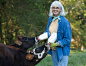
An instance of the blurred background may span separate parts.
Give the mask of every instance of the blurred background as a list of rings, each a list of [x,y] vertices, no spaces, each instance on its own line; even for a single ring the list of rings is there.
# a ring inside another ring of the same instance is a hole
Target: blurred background
[[[55,0],[0,0],[0,43],[3,43],[9,45],[13,44],[18,35],[30,37],[36,37],[43,33],[46,29],[46,28],[48,21],[49,15],[48,17],[50,6],[50,4]],[[76,50],[85,51],[86,45],[86,0],[59,0],[63,5],[65,9],[65,11],[67,15],[65,16],[69,21],[71,24],[72,32],[71,49]]]

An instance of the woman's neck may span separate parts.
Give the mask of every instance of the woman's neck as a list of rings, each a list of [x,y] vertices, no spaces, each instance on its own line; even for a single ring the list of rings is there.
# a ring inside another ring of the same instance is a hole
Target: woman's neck
[[[58,17],[60,15],[55,15],[53,16]]]

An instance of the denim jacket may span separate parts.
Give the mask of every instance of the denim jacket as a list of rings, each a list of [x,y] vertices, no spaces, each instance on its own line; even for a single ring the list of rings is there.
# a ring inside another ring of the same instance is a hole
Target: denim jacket
[[[60,19],[58,21],[57,36],[57,42],[59,42],[60,46],[57,46],[57,61],[60,61],[61,60],[63,56],[69,56],[70,52],[71,38],[71,27],[70,23],[64,16],[60,16]],[[49,33],[48,34],[48,37],[50,37],[49,27],[52,21],[52,17],[49,17],[48,24],[45,32]],[[48,53],[51,55],[52,55],[51,52],[52,49],[50,49]]]

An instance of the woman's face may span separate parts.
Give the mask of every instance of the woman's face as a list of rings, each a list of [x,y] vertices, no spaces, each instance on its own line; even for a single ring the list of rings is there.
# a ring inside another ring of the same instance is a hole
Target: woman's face
[[[56,18],[58,16],[61,10],[59,6],[58,4],[58,6],[54,5],[53,4],[52,9],[53,14]]]

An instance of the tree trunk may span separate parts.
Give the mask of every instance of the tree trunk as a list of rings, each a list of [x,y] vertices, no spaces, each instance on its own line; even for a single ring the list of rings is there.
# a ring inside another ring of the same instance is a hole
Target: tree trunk
[[[2,42],[2,28],[1,17],[0,18],[0,42]]]

